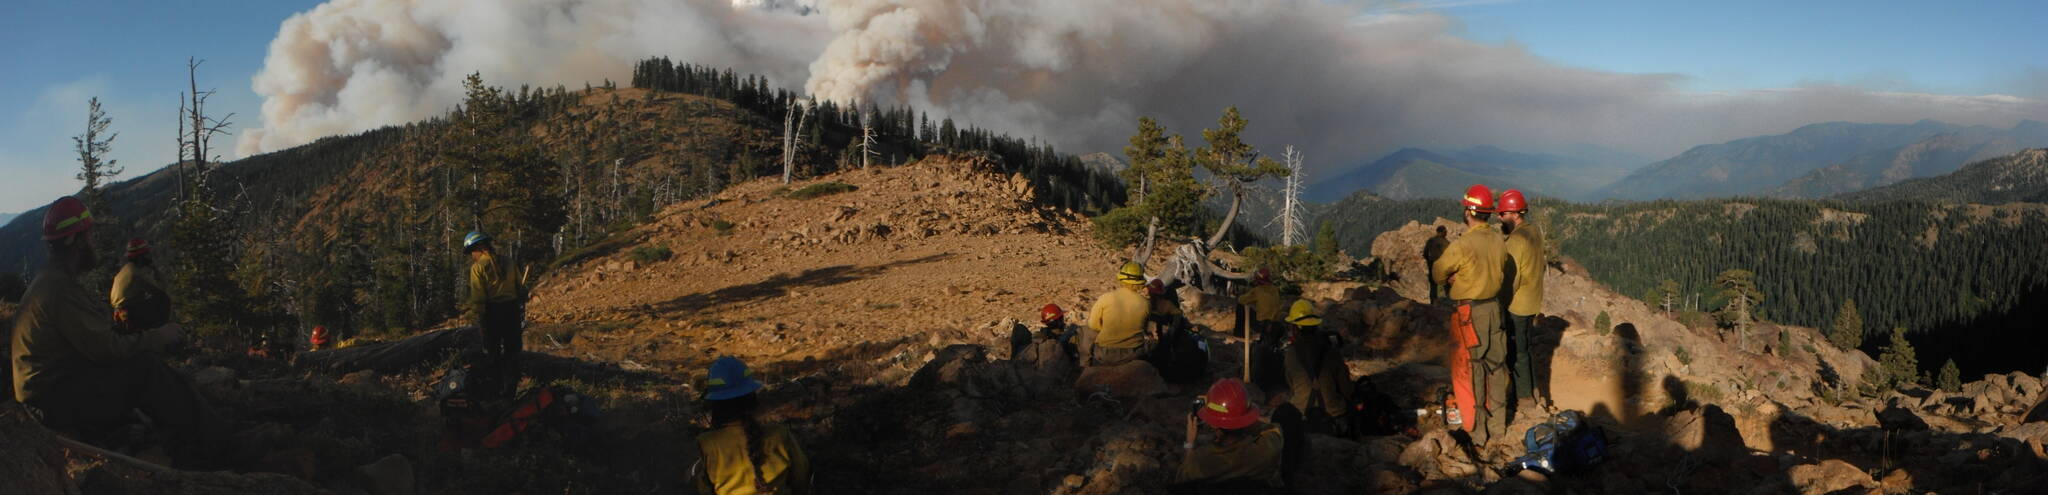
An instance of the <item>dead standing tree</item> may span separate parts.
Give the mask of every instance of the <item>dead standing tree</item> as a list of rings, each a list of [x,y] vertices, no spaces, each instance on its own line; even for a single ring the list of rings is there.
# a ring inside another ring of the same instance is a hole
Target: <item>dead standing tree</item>
[[[815,106],[815,98],[801,104],[798,100],[792,98],[786,111],[785,116],[782,159],[783,165],[783,172],[782,183],[787,184],[791,183],[798,148],[801,144],[801,134],[800,130],[805,128],[809,114]]]

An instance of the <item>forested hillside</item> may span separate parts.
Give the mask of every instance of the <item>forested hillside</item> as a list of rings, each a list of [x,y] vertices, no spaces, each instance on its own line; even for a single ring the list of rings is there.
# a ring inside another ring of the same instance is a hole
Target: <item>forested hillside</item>
[[[229,252],[184,253],[168,242],[182,166],[174,166],[105,188],[121,233],[153,237],[165,257],[200,255],[231,259],[235,287],[205,288],[237,303],[234,314],[182,316],[251,333],[295,332],[319,323],[347,333],[428,327],[454,316],[462,259],[458,241],[469,229],[488,231],[536,278],[554,263],[615,248],[607,240],[669,205],[703,198],[749,178],[781,174],[783,114],[801,96],[769,88],[764,78],[653,59],[636,67],[635,90],[610,87],[496,89],[472,77],[465,105],[444,117],[342,137],[207,168],[232,230]],[[1039,144],[948,121],[933,122],[906,109],[854,108],[821,102],[810,109],[793,162],[797,180],[861,165],[862,122],[871,127],[870,166],[902,164],[932,153],[979,154],[993,159],[1001,172],[1019,174],[1032,181],[1040,204],[1096,213],[1122,203],[1123,187],[1113,174],[1089,169],[1077,159]],[[38,208],[0,231],[0,271],[31,270],[44,256],[35,225],[42,215]]]
[[[2048,239],[2048,206],[2033,204],[1993,206],[1898,202],[1868,204],[1766,199],[1734,199],[1585,205],[1538,200],[1535,213],[1564,254],[1584,265],[1597,279],[1626,294],[1648,294],[1668,279],[1676,284],[1676,310],[1716,311],[1724,304],[1714,278],[1729,269],[1751,270],[1764,297],[1758,312],[1767,320],[1828,329],[1846,302],[1853,300],[1869,336],[1901,327],[1951,342],[2014,342],[2014,338],[2040,343],[2039,333],[2011,332],[1996,324],[2048,290],[2048,260],[2035,253]],[[1353,254],[1368,252],[1373,235],[1407,222],[1456,217],[1457,207],[1449,200],[1395,201],[1358,194],[1328,209],[1320,220],[1336,227],[1341,246]],[[2038,367],[2038,351],[2023,357],[1982,351],[1956,360],[1968,372]],[[1942,357],[1923,357],[1922,364],[1937,365]],[[1865,339],[1865,348],[1875,349],[1879,339]]]
[[[2048,202],[2048,149],[2033,149],[2014,154],[1973,163],[1947,175],[1907,181],[1888,186],[1842,195],[1837,199],[1862,202],[1878,201],[1911,200],[1951,203],[1971,203],[1994,204],[2013,202]]]

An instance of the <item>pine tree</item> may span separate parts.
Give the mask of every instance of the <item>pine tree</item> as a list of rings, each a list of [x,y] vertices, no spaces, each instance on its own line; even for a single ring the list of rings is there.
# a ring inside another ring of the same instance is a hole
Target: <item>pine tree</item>
[[[1729,269],[1716,277],[1716,286],[1724,287],[1721,296],[1729,302],[1719,313],[1722,321],[1737,333],[1738,349],[1747,350],[1746,339],[1748,330],[1755,323],[1754,310],[1765,297],[1756,287],[1753,273],[1740,269]]]
[[[81,167],[76,179],[84,182],[81,199],[86,203],[91,213],[103,222],[110,212],[102,187],[105,180],[123,173],[124,169],[116,167],[117,160],[106,158],[111,149],[111,143],[118,137],[118,133],[109,134],[107,130],[112,121],[105,113],[96,96],[88,101],[89,110],[88,119],[83,134],[72,137]]]
[[[1216,128],[1203,130],[1202,135],[1206,145],[1195,153],[1201,166],[1213,176],[1224,183],[1231,196],[1231,205],[1216,230],[1207,240],[1210,247],[1219,244],[1232,227],[1241,208],[1247,185],[1267,177],[1285,177],[1290,173],[1283,164],[1270,158],[1259,156],[1256,150],[1241,139],[1248,122],[1233,105],[1225,109]]]
[[[1905,328],[1896,326],[1892,331],[1889,343],[1884,347],[1878,361],[1885,387],[1896,388],[1918,383],[1921,377],[1915,349],[1907,339]]]
[[[1961,384],[1960,371],[1953,359],[1948,359],[1940,370],[1937,380],[1937,387],[1941,390],[1949,392],[1955,392],[1960,390]]]
[[[1655,290],[1657,304],[1663,310],[1667,317],[1670,315],[1676,305],[1679,295],[1680,287],[1676,281],[1665,278]]]
[[[1845,300],[1833,322],[1828,334],[1829,340],[1842,350],[1853,350],[1859,348],[1863,340],[1863,321],[1853,299]]]

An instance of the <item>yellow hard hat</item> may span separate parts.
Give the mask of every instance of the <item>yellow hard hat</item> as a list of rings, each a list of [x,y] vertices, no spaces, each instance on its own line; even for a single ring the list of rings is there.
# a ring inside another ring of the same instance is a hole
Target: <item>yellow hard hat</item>
[[[1146,281],[1144,273],[1144,267],[1135,261],[1131,261],[1122,265],[1117,274],[1117,280],[1121,283],[1129,285],[1144,285]]]
[[[1322,319],[1316,312],[1313,304],[1304,298],[1293,303],[1287,317],[1287,322],[1300,326],[1318,326],[1322,323]]]

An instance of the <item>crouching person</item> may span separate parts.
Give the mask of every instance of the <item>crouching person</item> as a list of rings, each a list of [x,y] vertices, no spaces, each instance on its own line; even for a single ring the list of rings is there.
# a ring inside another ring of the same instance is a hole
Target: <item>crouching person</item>
[[[790,430],[784,426],[759,422],[755,416],[761,383],[753,378],[745,364],[737,358],[727,356],[716,359],[710,367],[705,399],[711,416],[712,430],[697,435],[696,440],[701,456],[691,473],[697,492],[702,495],[735,495],[812,494],[812,475],[807,456]]]
[[[1195,412],[1188,417],[1184,457],[1176,473],[1170,492],[1203,494],[1214,493],[1280,493],[1284,490],[1283,457],[1286,442],[1281,428],[1261,420],[1259,409],[1250,401],[1244,384],[1236,379],[1223,379],[1212,385],[1206,396],[1198,399]],[[1217,431],[1210,441],[1197,443],[1198,432],[1203,423]]]
[[[91,215],[79,199],[64,196],[48,208],[41,232],[50,256],[25,293],[13,328],[11,354],[14,398],[26,406],[39,421],[57,431],[88,442],[106,442],[130,422],[130,411],[139,410],[169,435],[165,447],[178,467],[211,467],[222,425],[189,378],[168,365],[157,354],[183,341],[183,328],[171,322],[136,332],[123,332],[106,304],[97,301],[78,281],[78,276],[95,265]]]

